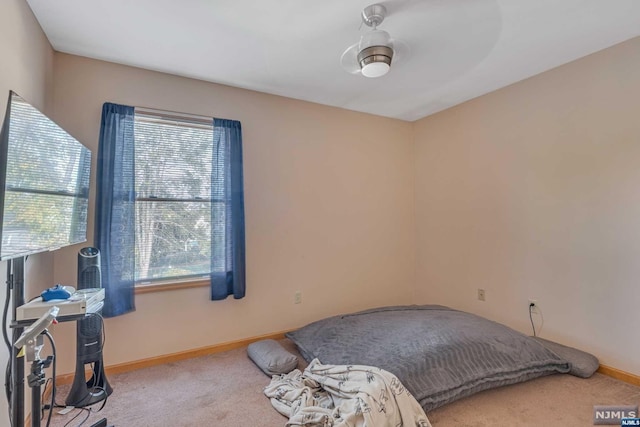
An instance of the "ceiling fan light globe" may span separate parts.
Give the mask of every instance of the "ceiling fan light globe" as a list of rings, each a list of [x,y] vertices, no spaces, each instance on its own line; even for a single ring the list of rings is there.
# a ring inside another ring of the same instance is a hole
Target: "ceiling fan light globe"
[[[390,65],[384,62],[371,62],[371,63],[364,65],[361,70],[363,76],[371,78],[375,78],[380,77],[388,73],[390,69]]]

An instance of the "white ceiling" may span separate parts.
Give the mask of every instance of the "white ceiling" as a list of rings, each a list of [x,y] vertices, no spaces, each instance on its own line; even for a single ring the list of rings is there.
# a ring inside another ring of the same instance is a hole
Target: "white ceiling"
[[[388,15],[380,28],[409,45],[410,53],[393,64],[389,74],[377,79],[348,74],[340,66],[340,54],[370,28],[361,24],[361,10],[376,0],[62,0],[27,0],[55,50],[338,107],[412,121],[640,35],[640,0],[380,0],[388,8]]]

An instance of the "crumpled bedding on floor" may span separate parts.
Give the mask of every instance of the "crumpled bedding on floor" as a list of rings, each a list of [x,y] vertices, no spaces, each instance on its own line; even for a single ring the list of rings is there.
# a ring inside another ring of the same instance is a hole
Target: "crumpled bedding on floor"
[[[265,395],[269,397],[274,408],[289,419],[285,426],[324,427],[432,427],[420,405],[393,374],[379,368],[360,365],[323,365],[315,358],[303,372],[297,369],[285,375],[274,375],[271,382],[264,390]]]

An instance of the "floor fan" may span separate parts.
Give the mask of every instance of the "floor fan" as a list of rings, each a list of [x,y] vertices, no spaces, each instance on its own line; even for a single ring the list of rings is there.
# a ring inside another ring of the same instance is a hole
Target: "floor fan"
[[[76,366],[73,384],[65,402],[67,406],[82,407],[92,405],[105,399],[112,393],[112,389],[106,377],[104,370],[102,349],[103,345],[103,320],[99,311],[77,322]],[[78,256],[78,276],[77,283],[79,292],[86,290],[94,290],[101,287],[100,254],[98,248],[86,247],[80,250]],[[86,372],[91,372],[91,377],[87,379]]]

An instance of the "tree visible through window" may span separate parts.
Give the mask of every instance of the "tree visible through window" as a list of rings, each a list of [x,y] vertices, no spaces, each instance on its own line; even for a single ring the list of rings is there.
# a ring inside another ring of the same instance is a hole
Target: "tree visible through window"
[[[211,184],[213,125],[193,121],[173,120],[135,113],[135,233],[136,283],[207,275],[212,271],[211,260],[211,211],[212,207]]]

